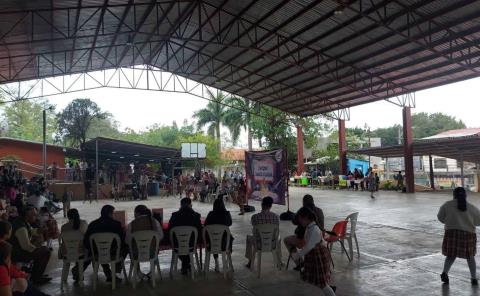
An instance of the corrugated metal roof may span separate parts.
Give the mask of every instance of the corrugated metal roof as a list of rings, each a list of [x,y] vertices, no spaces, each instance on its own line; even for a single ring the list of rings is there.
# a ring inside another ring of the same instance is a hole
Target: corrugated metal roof
[[[366,1],[344,0],[283,0],[259,1],[207,0],[203,1],[183,0],[54,0],[50,1],[24,0],[2,0],[0,4],[0,83],[4,83],[125,66],[147,64],[301,116],[313,115],[480,76],[480,2],[473,0],[446,1],[442,0],[378,0]]]

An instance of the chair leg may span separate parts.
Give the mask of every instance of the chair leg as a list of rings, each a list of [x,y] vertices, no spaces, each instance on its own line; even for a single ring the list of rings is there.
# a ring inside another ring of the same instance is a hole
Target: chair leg
[[[349,254],[346,249],[343,241],[341,240],[339,240],[340,243],[342,248],[346,255],[349,261],[351,262],[352,260],[349,255]]]
[[[189,257],[190,255],[191,269],[191,276],[193,281],[195,277],[195,271],[196,273],[195,266],[193,259],[195,259],[192,257],[194,257],[192,253],[190,253]]]
[[[234,269],[232,259],[231,252],[228,252],[228,256],[229,266],[230,272],[233,273],[234,271]]]
[[[156,281],[155,280],[155,262],[156,261],[152,260],[150,262],[150,269],[151,277],[152,287],[155,288]]]
[[[332,266],[332,269],[336,268],[335,267],[332,255],[330,251],[329,250],[329,254]]]
[[[97,263],[93,263],[93,269],[94,273],[93,280],[93,287],[94,291],[96,291],[98,278],[98,274],[99,264]]]
[[[129,281],[129,277],[128,279],[125,265],[125,262],[123,261],[122,260],[121,265],[122,269],[125,280],[127,282]]]
[[[254,249],[253,248],[251,256],[250,269],[253,270],[254,268],[254,266],[256,258],[256,250]]]
[[[175,260],[174,261],[174,256],[175,256],[173,252],[172,251],[172,255],[170,267],[169,275],[172,280],[173,276],[174,262]]]
[[[360,255],[359,246],[356,234],[355,233],[354,238],[356,245],[357,250],[358,258],[360,258]],[[352,256],[353,258],[353,255]]]
[[[195,251],[194,254],[196,263],[198,268],[196,269],[199,271],[203,270],[202,267],[202,265],[199,259],[199,256],[197,251]],[[191,262],[192,264],[192,268],[194,265],[193,260]],[[201,253],[201,248],[200,251]],[[200,255],[201,257],[201,254]],[[193,271],[193,268],[192,269]]]
[[[207,250],[205,255],[204,272],[206,278],[209,271],[210,261],[211,257],[211,253],[208,251]]]
[[[129,279],[132,280],[132,277],[135,264],[133,260],[134,259],[131,259],[130,264],[128,276]]]
[[[84,272],[83,268],[84,264],[84,261],[79,261],[77,262],[78,270],[78,277],[80,285],[84,286],[83,285],[84,279]]]
[[[116,264],[114,263],[109,264],[111,265],[112,281],[112,290],[115,290],[116,286]]]
[[[257,252],[258,261],[257,262],[257,277],[260,278],[261,274],[261,257],[262,253],[261,252]]]
[[[222,265],[224,277],[226,280],[227,276],[227,269],[228,271],[226,256],[226,252],[222,252]]]
[[[352,236],[350,236],[345,240],[347,240],[349,248],[350,259],[351,257],[353,260],[353,251],[354,253],[353,247],[353,243],[352,239],[353,240]]]
[[[132,263],[130,269],[131,272],[133,268],[133,273],[131,278],[132,282],[132,285],[134,289],[136,288],[137,278],[138,267],[138,263],[135,261],[131,261]]]

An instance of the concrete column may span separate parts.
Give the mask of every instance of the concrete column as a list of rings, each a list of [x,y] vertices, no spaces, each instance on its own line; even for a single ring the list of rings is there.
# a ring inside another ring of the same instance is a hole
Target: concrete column
[[[338,123],[338,127],[339,147],[339,160],[340,174],[344,174],[343,175],[347,174],[347,152],[346,154],[347,149],[346,140],[345,121],[339,118]]]
[[[435,190],[434,177],[433,166],[433,162],[432,155],[429,155],[429,172],[430,184],[432,189]]]
[[[303,134],[302,127],[299,125],[295,126],[297,127],[297,173],[300,174],[303,172],[304,172],[304,167],[303,148]]]
[[[412,150],[413,142],[412,122],[411,113],[411,107],[403,107],[403,128],[404,150],[404,159],[405,173],[405,177],[406,193],[414,193],[415,191],[414,179],[413,156],[413,148]]]
[[[465,188],[465,184],[464,171],[464,163],[463,150],[461,153],[460,165],[461,173],[461,185],[464,189]]]

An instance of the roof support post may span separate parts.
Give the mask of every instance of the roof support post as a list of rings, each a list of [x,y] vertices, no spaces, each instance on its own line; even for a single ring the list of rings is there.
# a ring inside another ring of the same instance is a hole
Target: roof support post
[[[434,175],[433,166],[433,162],[432,155],[429,155],[429,174],[430,182],[430,186],[432,190],[435,190]]]
[[[460,162],[461,178],[461,185],[464,189],[465,188],[465,184],[464,171],[464,158],[463,151],[461,151],[460,156]]]
[[[403,127],[404,149],[404,157],[405,175],[406,193],[414,193],[415,191],[414,177],[413,158],[413,148],[412,150],[413,138],[412,125],[411,108],[409,107],[403,107]]]
[[[99,164],[98,145],[98,139],[96,139],[95,142],[95,169],[96,187],[96,193],[95,197],[96,201],[98,201],[99,195]]]
[[[346,175],[347,171],[347,152],[346,137],[345,120],[339,118],[338,123],[338,134],[339,140],[338,144],[339,148],[339,162],[340,174]]]
[[[301,125],[298,125],[296,126],[297,130],[297,174],[300,175],[304,172],[304,167],[303,148],[303,133]]]

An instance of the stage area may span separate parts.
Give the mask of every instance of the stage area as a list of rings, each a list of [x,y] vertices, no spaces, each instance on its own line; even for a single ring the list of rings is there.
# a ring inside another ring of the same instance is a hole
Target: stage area
[[[326,228],[331,228],[336,221],[343,219],[350,213],[360,211],[359,222],[357,228],[361,254],[359,259],[355,254],[353,262],[349,263],[345,255],[341,255],[339,244],[334,247],[333,258],[335,263],[334,282],[337,287],[337,295],[343,296],[364,295],[372,296],[381,295],[456,295],[480,295],[479,290],[471,287],[467,265],[464,260],[457,260],[450,273],[450,286],[443,286],[439,278],[444,258],[441,254],[441,246],[443,231],[442,225],[437,221],[436,216],[439,206],[452,196],[448,193],[425,193],[407,194],[387,192],[380,192],[375,200],[371,200],[367,192],[319,190],[304,188],[291,188],[292,209],[298,209],[302,196],[307,193],[314,195],[315,203],[324,210]],[[244,266],[245,236],[251,232],[250,220],[251,214],[239,216],[237,207],[232,204],[227,204],[234,220],[231,230],[234,237],[233,263],[235,268],[233,280],[226,280],[212,271],[207,280],[200,276],[194,281],[179,275],[170,280],[168,274],[171,255],[170,251],[163,251],[160,256],[163,280],[158,280],[156,290],[152,289],[150,283],[140,283],[135,293],[130,284],[121,283],[113,293],[104,281],[103,272],[99,275],[100,282],[96,295],[151,295],[263,295],[289,295],[322,295],[318,289],[303,283],[300,279],[298,273],[292,270],[275,271],[272,267],[272,257],[264,254],[262,264],[262,279],[257,279],[255,274]],[[151,208],[164,207],[166,221],[171,213],[179,207],[179,198],[166,198],[152,197],[145,203]],[[98,217],[100,209],[108,201],[102,200],[97,203],[87,204],[75,201],[72,206],[79,209],[83,219],[90,221]],[[56,259],[51,261],[49,273],[55,280],[42,288],[53,295],[60,295],[60,285],[61,263]],[[71,278],[63,295],[92,295],[91,267],[86,272],[85,287],[74,287]],[[133,219],[133,207],[140,202],[111,202],[119,210],[127,210],[129,219]],[[194,209],[205,217],[212,205],[194,202]],[[294,227],[289,221],[281,224],[282,237],[294,232]],[[468,200],[480,207],[480,194],[471,194]],[[286,211],[284,207],[274,205],[274,212],[279,213]],[[283,248],[283,262],[286,263],[287,255]],[[60,224],[64,221],[60,214],[56,214]],[[258,211],[259,205],[255,203]]]

